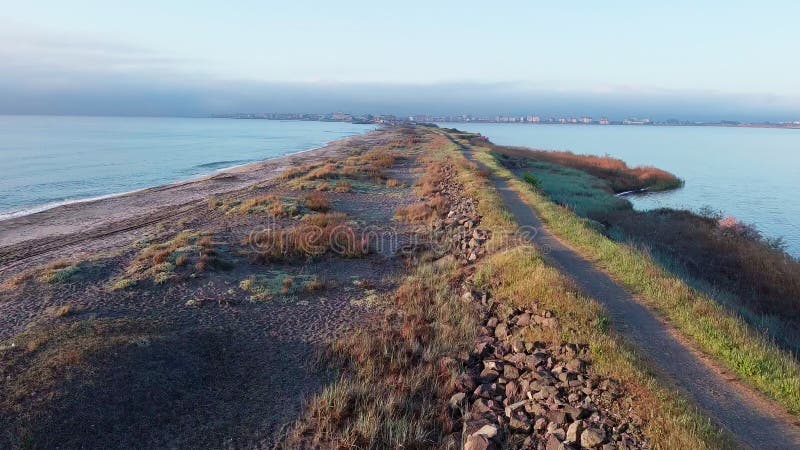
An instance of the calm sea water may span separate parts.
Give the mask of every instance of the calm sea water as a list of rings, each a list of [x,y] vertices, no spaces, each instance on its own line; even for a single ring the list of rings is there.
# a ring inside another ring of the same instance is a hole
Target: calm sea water
[[[500,124],[441,124],[482,134],[499,144],[526,146],[544,149],[569,150],[578,153],[615,156],[632,165],[651,165],[673,172],[686,181],[685,188],[672,192],[629,197],[638,209],[666,207],[696,210],[707,206],[755,225],[767,236],[784,238],[791,254],[800,258],[800,130],[705,127],[653,127]]]
[[[316,122],[183,118],[66,117],[58,116],[0,116],[0,219],[72,201],[114,194],[173,182],[258,160],[319,147],[330,141],[362,133],[375,127],[332,122]]]

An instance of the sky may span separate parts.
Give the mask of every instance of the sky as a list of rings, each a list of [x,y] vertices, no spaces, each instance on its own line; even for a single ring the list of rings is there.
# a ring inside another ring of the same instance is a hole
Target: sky
[[[363,1],[173,1],[2,0],[0,11],[0,113],[110,114],[133,115],[199,115],[240,112],[326,112],[334,110],[383,113],[553,114],[627,116],[697,120],[798,120],[800,116],[800,58],[796,57],[800,33],[800,1],[775,1],[569,2],[512,1],[508,2],[438,1],[371,2]]]

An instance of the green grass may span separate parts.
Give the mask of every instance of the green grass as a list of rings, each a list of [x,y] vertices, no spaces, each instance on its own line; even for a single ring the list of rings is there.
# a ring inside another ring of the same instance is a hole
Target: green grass
[[[591,217],[597,214],[617,210],[631,209],[632,206],[629,201],[614,195],[608,182],[579,170],[544,162],[530,161],[528,166],[524,170],[523,179],[535,189],[539,189],[554,201],[559,204],[567,207],[579,215]],[[535,185],[530,183],[529,178],[536,181]]]
[[[295,295],[305,290],[310,292],[321,288],[324,284],[318,279],[316,275],[291,275],[287,273],[275,271],[264,274],[251,275],[241,281],[239,287],[250,294],[250,301],[263,301],[270,300],[278,296],[290,296]]]
[[[498,175],[507,179],[509,183],[538,214],[553,232],[566,241],[638,296],[649,306],[658,311],[683,334],[742,378],[796,414],[800,412],[800,365],[793,356],[781,350],[747,325],[744,321],[663,269],[647,255],[633,247],[612,241],[591,227],[587,222],[568,209],[557,205],[503,168],[486,149],[477,148],[476,156]]]

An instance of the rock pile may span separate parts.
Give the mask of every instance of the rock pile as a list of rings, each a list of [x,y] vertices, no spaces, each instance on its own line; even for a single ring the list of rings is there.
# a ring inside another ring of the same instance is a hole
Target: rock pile
[[[534,302],[526,309],[512,308],[493,300],[490,292],[473,292],[468,275],[464,282],[464,302],[482,312],[484,318],[474,350],[460,359],[467,370],[457,378],[457,391],[449,400],[447,407],[451,416],[459,421],[461,428],[450,436],[449,442],[464,442],[463,449],[474,450],[510,448],[556,450],[585,448],[602,449],[636,449],[647,447],[640,429],[641,421],[626,405],[627,394],[616,381],[589,373],[590,360],[587,345],[568,343],[553,346],[543,342],[531,342],[524,339],[525,330],[530,327],[558,330],[561,324],[551,311],[540,310]],[[431,226],[439,241],[449,243],[447,251],[465,265],[470,265],[486,254],[485,244],[491,235],[487,230],[479,228],[481,217],[477,210],[477,202],[464,195],[462,188],[448,172],[440,181],[437,193],[448,198],[449,210],[445,217],[436,219]]]
[[[458,378],[458,391],[449,401],[450,412],[463,422],[464,449],[481,450],[499,447],[548,450],[588,448],[607,449],[646,448],[639,426],[642,421],[626,408],[626,392],[614,380],[590,374],[588,347],[582,344],[566,343],[554,346],[541,342],[525,341],[522,337],[527,327],[558,328],[560,323],[550,310],[539,311],[534,303],[530,309],[511,308],[494,302],[488,293],[476,294],[467,289],[463,299],[479,303],[486,311],[484,323],[474,349],[464,362],[468,371]]]
[[[447,243],[447,253],[454,255],[463,265],[475,262],[480,257],[484,255],[486,251],[483,245],[490,237],[488,230],[478,228],[481,218],[477,210],[477,203],[471,198],[463,195],[463,186],[452,180],[452,176],[445,176],[439,185],[439,193],[449,199],[450,208],[444,219],[436,219],[432,225],[433,232],[445,238],[439,240]]]

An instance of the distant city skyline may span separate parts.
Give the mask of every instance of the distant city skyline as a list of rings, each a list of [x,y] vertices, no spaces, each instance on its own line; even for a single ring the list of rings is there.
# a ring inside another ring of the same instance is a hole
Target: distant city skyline
[[[679,117],[686,120],[786,120],[800,117],[800,60],[793,57],[800,34],[795,22],[800,15],[800,4],[784,0],[756,3],[740,1],[676,2],[662,4],[628,1],[594,4],[519,3],[502,7],[484,2],[407,2],[382,8],[368,1],[321,2],[237,2],[235,7],[209,1],[127,2],[33,0],[8,4],[0,13],[0,113],[108,114],[131,115],[203,115],[251,110],[356,111],[393,111],[405,114],[420,109],[438,115],[453,111],[522,113],[533,103],[546,115],[608,114],[622,116]]]
[[[661,120],[654,120],[648,117],[609,118],[605,116],[595,117],[583,115],[579,116],[541,116],[533,114],[508,116],[504,115],[484,116],[468,114],[435,115],[427,114],[400,115],[396,114],[356,114],[340,111],[327,113],[251,113],[217,114],[211,116],[218,118],[247,119],[333,121],[361,123],[394,124],[409,122],[420,123],[509,123],[532,124],[606,125],[708,125],[731,126],[766,126],[792,128],[800,128],[800,120],[764,121],[739,121],[729,120],[701,121],[683,120],[676,118]]]

